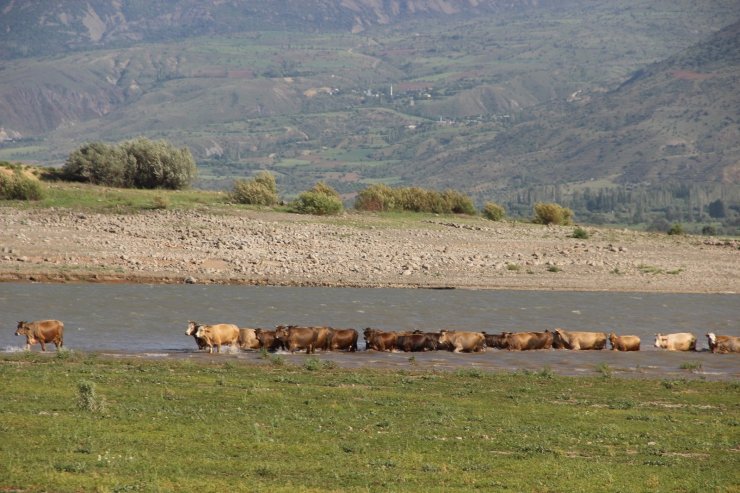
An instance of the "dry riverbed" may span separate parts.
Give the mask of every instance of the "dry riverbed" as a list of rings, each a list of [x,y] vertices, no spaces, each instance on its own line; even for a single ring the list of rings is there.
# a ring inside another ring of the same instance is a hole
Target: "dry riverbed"
[[[629,230],[585,227],[591,236],[585,240],[570,238],[574,227],[557,227],[505,222],[498,223],[479,218],[425,215],[416,217],[347,213],[340,217],[322,218],[275,212],[163,210],[123,215],[72,212],[67,210],[24,210],[0,207],[0,281],[103,282],[229,283],[310,286],[397,287],[497,289],[591,290],[721,293],[740,291],[740,244],[737,240],[644,233]]]

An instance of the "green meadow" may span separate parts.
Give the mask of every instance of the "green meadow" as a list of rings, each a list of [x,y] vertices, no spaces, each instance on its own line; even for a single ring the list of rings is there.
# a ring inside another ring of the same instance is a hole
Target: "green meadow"
[[[312,357],[300,366],[286,363],[280,355],[266,356],[262,364],[244,363],[220,355],[199,360],[114,358],[64,351],[58,354],[19,353],[0,356],[0,458],[0,491],[415,491],[722,492],[740,489],[737,467],[740,414],[739,383],[692,380],[663,380],[557,376],[547,369],[536,372],[489,373],[474,369],[443,372],[414,370],[344,369]]]

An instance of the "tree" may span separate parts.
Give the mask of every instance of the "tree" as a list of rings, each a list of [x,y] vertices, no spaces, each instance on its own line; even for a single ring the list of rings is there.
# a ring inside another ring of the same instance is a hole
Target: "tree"
[[[714,201],[708,204],[708,212],[710,217],[718,219],[726,217],[726,208],[724,203],[721,199],[717,199]]]
[[[154,141],[144,138],[141,138],[126,142],[122,146],[129,158],[129,165],[127,169],[129,173],[129,179],[136,188],[164,188],[177,190],[189,187],[196,175],[195,162],[188,148],[177,149],[169,143],[163,140]]]
[[[183,189],[190,186],[196,174],[196,164],[188,148],[177,149],[164,140],[154,141],[144,138],[140,138],[117,145],[111,145],[100,142],[87,143],[71,153],[62,168],[62,175],[65,179],[119,187]]]

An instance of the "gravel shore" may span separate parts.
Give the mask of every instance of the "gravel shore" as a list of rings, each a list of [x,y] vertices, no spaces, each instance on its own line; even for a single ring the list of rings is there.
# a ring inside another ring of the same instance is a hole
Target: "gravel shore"
[[[326,218],[281,213],[237,210],[230,212],[163,210],[126,215],[81,213],[64,210],[28,210],[0,207],[0,281],[83,282],[214,283],[316,286],[557,290],[725,293],[740,292],[740,241],[719,238],[642,233],[629,230],[585,227],[591,237],[584,240],[571,238],[573,227],[557,227],[508,222],[493,222],[478,218],[425,215],[411,218],[354,213]]]

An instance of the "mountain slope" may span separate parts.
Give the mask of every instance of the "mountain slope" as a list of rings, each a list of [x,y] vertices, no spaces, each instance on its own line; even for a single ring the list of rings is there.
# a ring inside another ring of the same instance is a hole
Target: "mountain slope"
[[[707,40],[663,61],[643,67],[616,89],[605,93],[579,94],[568,102],[535,109],[528,121],[488,139],[460,154],[452,151],[437,160],[462,163],[454,168],[454,174],[464,176],[472,174],[487,181],[491,190],[505,183],[550,184],[608,178],[617,183],[713,181],[738,184],[740,179],[740,76],[740,21],[720,31]],[[441,186],[450,184],[448,169],[444,169],[427,179]]]

